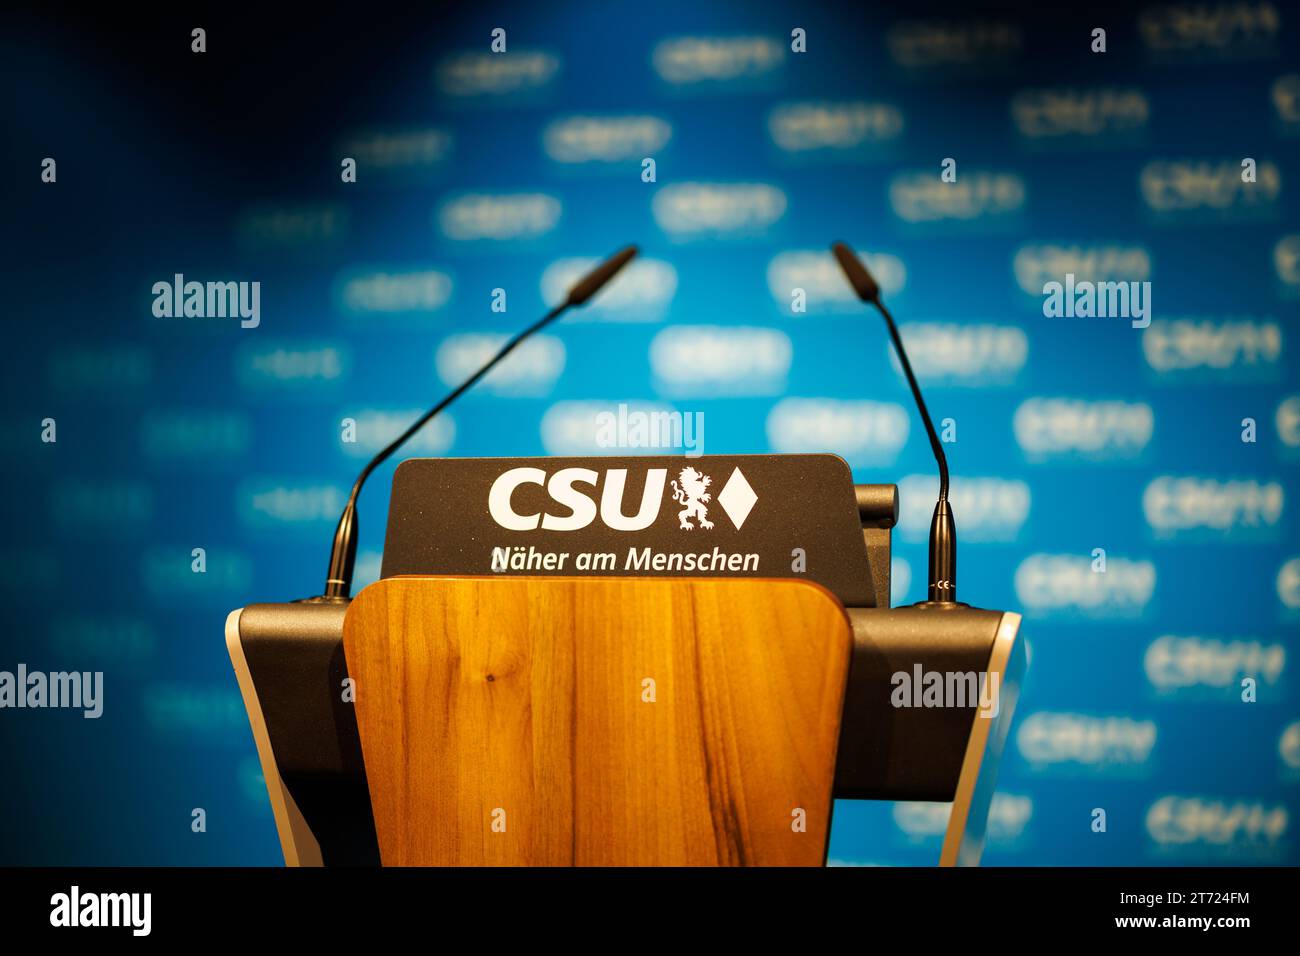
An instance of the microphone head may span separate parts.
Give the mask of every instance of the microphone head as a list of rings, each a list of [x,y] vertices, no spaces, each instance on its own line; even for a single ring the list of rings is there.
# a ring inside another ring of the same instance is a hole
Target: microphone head
[[[571,306],[583,305],[614,277],[617,272],[639,253],[636,245],[630,245],[607,259],[591,271],[571,288],[566,303]]]
[[[860,299],[869,303],[877,301],[879,297],[879,286],[854,251],[844,242],[835,242],[831,248],[846,277]]]

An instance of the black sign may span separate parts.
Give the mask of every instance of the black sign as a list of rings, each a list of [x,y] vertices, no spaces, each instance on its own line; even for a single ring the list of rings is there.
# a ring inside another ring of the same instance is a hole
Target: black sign
[[[832,455],[720,455],[688,457],[410,459],[399,465],[394,478],[382,571],[384,577],[402,574],[639,575],[803,578],[823,584],[847,606],[873,606],[872,582],[851,473],[844,460]]]

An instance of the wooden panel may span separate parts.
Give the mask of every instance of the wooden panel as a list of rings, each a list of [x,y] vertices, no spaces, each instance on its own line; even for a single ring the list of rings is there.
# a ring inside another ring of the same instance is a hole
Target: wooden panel
[[[845,612],[827,590],[799,581],[596,578],[412,577],[385,579],[361,591],[346,615],[344,639],[381,854],[385,865],[823,865],[829,830],[834,761],[851,641]]]

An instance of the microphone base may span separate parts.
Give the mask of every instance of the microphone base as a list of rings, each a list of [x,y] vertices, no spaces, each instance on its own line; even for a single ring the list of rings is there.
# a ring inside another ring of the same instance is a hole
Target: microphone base
[[[288,603],[296,604],[327,605],[349,605],[353,599],[349,596],[318,595],[310,597],[298,599]]]

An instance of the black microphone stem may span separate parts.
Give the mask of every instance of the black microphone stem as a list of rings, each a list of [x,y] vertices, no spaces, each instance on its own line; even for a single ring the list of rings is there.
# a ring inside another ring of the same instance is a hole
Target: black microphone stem
[[[939,471],[939,495],[933,515],[930,533],[928,600],[922,605],[951,607],[956,605],[956,538],[955,523],[949,501],[949,471],[945,453],[920,390],[895,322],[881,299],[879,286],[859,257],[844,242],[832,244],[832,253],[839,263],[849,283],[861,300],[874,305],[885,319],[893,344],[926,430]]]
[[[363,485],[373,471],[393,454],[422,427],[484,377],[526,339],[553,321],[572,307],[584,305],[626,265],[639,252],[635,246],[628,246],[599,264],[571,287],[565,301],[552,309],[544,316],[514,336],[485,364],[410,425],[407,429],[372,458],[362,470],[353,485],[335,533],[327,575],[325,591],[319,601],[347,601],[350,597],[358,537],[357,502]]]
[[[521,342],[561,315],[570,305],[566,301],[553,309],[542,318],[510,339],[494,357],[412,424],[400,435],[374,457],[364,468],[354,484],[348,502],[354,504],[364,483],[371,473],[429,421],[480,380],[515,349]]]
[[[956,540],[955,523],[949,503],[949,471],[945,453],[920,390],[896,325],[890,313],[878,294],[871,300],[885,320],[901,365],[921,415],[939,470],[939,495],[932,518],[929,543],[928,602],[936,604],[956,603]]]
[[[949,484],[949,472],[945,453],[930,416],[894,320],[878,295],[872,302],[885,319],[903,370],[919,410],[939,469],[939,499],[944,502],[948,498]]]
[[[489,362],[484,365],[409,426],[406,430],[372,458],[362,470],[355,481],[336,529],[327,576],[324,598],[334,600],[349,599],[358,537],[357,501],[362,487],[372,472],[402,446],[415,433],[487,374],[525,339],[563,314],[572,305],[571,301],[566,300],[543,317],[510,339]]]

